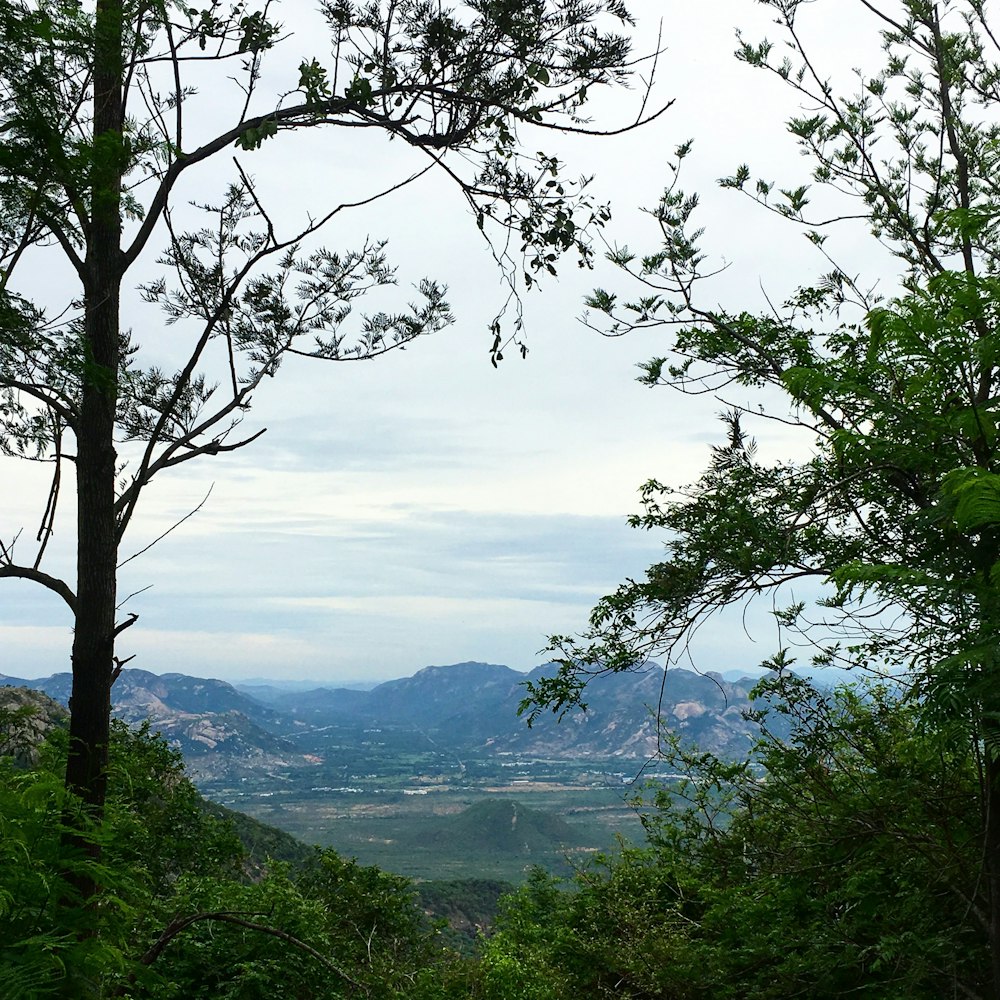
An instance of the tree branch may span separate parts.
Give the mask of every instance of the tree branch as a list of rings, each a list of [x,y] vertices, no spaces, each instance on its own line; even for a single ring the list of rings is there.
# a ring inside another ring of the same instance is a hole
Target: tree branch
[[[49,393],[53,392],[46,387],[20,381],[0,373],[0,384],[24,393],[36,399],[59,416],[71,429],[76,429],[76,414],[68,402],[61,400]]]
[[[256,916],[264,914],[248,914],[244,915],[234,911],[205,911],[182,918],[175,918],[165,929],[154,945],[143,954],[139,960],[145,966],[152,965],[173,939],[196,922],[205,921],[212,921],[232,924],[275,937],[303,951],[334,973],[347,983],[367,993],[367,987],[335,965],[313,947],[295,936],[279,929],[246,919],[247,916]]]
[[[10,562],[6,562],[0,566],[0,578],[22,578],[38,583],[62,597],[72,612],[76,614],[76,596],[69,586],[62,580],[54,577],[35,568],[16,565]],[[3,549],[5,558],[7,549]]]
[[[148,551],[160,541],[191,517],[202,509],[211,494],[214,484],[213,484],[199,504],[143,548],[134,553],[118,564],[117,569],[121,569],[124,565]]]

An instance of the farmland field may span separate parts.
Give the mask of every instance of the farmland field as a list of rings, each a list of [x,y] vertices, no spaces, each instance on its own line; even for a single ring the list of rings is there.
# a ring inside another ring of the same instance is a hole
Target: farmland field
[[[364,863],[420,879],[480,877],[520,881],[529,867],[535,864],[563,874],[600,852],[614,849],[618,835],[637,841],[643,829],[626,798],[642,788],[635,780],[644,762],[633,759],[552,760],[482,752],[464,756],[436,745],[422,733],[403,729],[363,730],[348,726],[304,733],[297,745],[299,757],[286,768],[200,776],[199,787],[209,798],[285,830],[307,842],[331,847]],[[566,824],[542,836],[520,837],[500,828],[517,824],[514,807],[521,809],[521,830],[529,830],[548,816]],[[507,802],[506,812],[484,810],[483,803]]]

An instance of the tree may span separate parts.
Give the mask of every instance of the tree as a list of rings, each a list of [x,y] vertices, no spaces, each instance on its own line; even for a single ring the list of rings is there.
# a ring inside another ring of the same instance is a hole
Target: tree
[[[537,881],[509,899],[495,936],[486,943],[480,975],[485,996],[696,998],[705,996],[751,1000],[794,996],[900,998],[982,995],[989,978],[984,936],[974,917],[979,839],[975,812],[976,768],[968,741],[958,733],[927,728],[917,704],[901,704],[895,691],[876,685],[823,692],[798,679],[783,675],[758,686],[762,737],[749,760],[735,762],[681,748],[667,737],[672,771],[685,777],[653,785],[643,806],[648,843],[629,847],[576,874],[570,893]],[[496,970],[518,973],[514,982],[545,984],[536,992],[488,991]]]
[[[994,996],[1000,996],[1000,717],[997,650],[1000,633],[1000,468],[996,412],[1000,389],[997,160],[999,130],[989,117],[1000,105],[997,42],[985,4],[970,2],[861,3],[854,10],[881,30],[885,61],[872,75],[858,71],[856,92],[844,93],[829,82],[805,40],[815,6],[796,0],[763,0],[783,32],[787,57],[769,41],[739,40],[737,58],[788,83],[806,107],[787,124],[812,168],[808,182],[774,183],[741,164],[720,184],[784,218],[816,247],[825,273],[761,314],[706,305],[703,287],[712,270],[692,225],[699,199],[682,191],[676,172],[692,145],[678,147],[673,182],[652,212],[663,242],[646,256],[616,248],[609,259],[645,286],[633,302],[599,289],[589,299],[591,323],[613,336],[641,326],[673,331],[663,355],[646,363],[640,381],[689,393],[714,393],[724,401],[727,441],[714,448],[710,465],[693,486],[647,482],[635,527],[667,531],[666,556],[639,581],[628,581],[597,605],[584,638],[553,637],[562,665],[559,676],[530,690],[536,712],[545,704],[561,711],[578,700],[591,673],[627,669],[653,655],[677,656],[697,629],[718,610],[766,596],[775,601],[779,648],[766,665],[782,670],[792,662],[791,641],[812,647],[814,664],[903,671],[932,725],[962,727],[980,764],[981,893],[972,909],[989,944]],[[827,255],[828,225],[862,219],[876,242],[896,256],[901,271],[896,297],[880,299],[865,280]],[[762,462],[747,426],[758,417],[790,424],[805,433],[801,457]],[[811,579],[821,596],[808,603],[788,596],[790,585]],[[827,215],[810,206],[816,200],[833,207]]]
[[[110,687],[126,658],[116,656],[116,640],[136,616],[117,621],[116,570],[123,538],[151,479],[190,460],[243,448],[262,433],[239,430],[254,393],[292,354],[332,361],[375,357],[450,322],[444,287],[425,278],[408,310],[366,314],[347,332],[356,299],[395,281],[380,241],[337,253],[315,245],[315,234],[352,204],[320,204],[304,229],[287,233],[265,203],[239,154],[227,189],[186,208],[179,198],[180,180],[234,148],[245,155],[294,131],[374,128],[426,155],[426,167],[363,199],[367,204],[437,168],[452,178],[485,237],[500,235],[494,254],[514,297],[567,252],[590,264],[590,231],[606,222],[608,210],[591,202],[582,184],[566,180],[556,157],[522,154],[518,132],[527,127],[588,131],[581,114],[590,88],[622,82],[630,73],[630,43],[617,29],[631,20],[622,2],[476,0],[450,11],[420,0],[367,4],[325,0],[319,4],[334,56],[304,59],[279,93],[262,94],[263,67],[285,37],[272,4],[212,3],[203,8],[169,0],[98,0],[91,8],[70,0],[17,1],[0,9],[0,448],[3,454],[52,463],[52,486],[32,554],[16,533],[0,545],[0,577],[32,580],[63,598],[74,619],[72,717],[66,783],[98,817],[105,799]],[[145,359],[137,338],[120,320],[129,275],[160,238],[162,275],[139,286],[144,301],[158,305],[188,346],[174,370]],[[77,579],[69,582],[46,573],[43,563],[67,469],[76,477]],[[33,261],[57,256],[76,286],[57,304],[32,301],[18,281]],[[214,109],[225,78],[234,80],[237,98],[214,134],[204,136],[207,108]],[[510,339],[521,347],[518,321],[508,337],[497,318],[492,331],[494,364]],[[198,94],[209,70],[219,86],[203,104]]]

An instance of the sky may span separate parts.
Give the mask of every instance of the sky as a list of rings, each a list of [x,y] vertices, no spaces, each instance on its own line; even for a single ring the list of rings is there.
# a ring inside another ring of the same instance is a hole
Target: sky
[[[473,220],[442,177],[431,177],[339,222],[323,238],[332,247],[357,245],[367,235],[387,239],[404,300],[425,275],[446,283],[457,323],[396,353],[365,363],[292,362],[258,394],[244,426],[267,432],[248,449],[169,470],[148,489],[122,549],[123,558],[139,551],[202,503],[200,510],[120,572],[121,611],[140,618],[119,640],[118,653],[142,669],[224,678],[310,679],[325,684],[373,682],[411,674],[426,665],[479,659],[527,670],[544,660],[547,635],[581,631],[595,600],[660,557],[663,539],[627,527],[626,516],[639,511],[638,488],[651,477],[679,485],[695,480],[723,433],[716,417],[728,400],[686,397],[638,385],[636,364],[665,350],[666,331],[646,331],[618,339],[603,338],[580,323],[583,296],[595,285],[630,294],[627,280],[602,261],[589,273],[567,261],[558,277],[524,300],[528,355],[489,365],[489,326],[505,295]],[[707,293],[715,303],[760,310],[828,266],[795,229],[713,182],[744,161],[784,182],[801,182],[807,168],[782,123],[799,105],[778,81],[739,64],[732,56],[738,24],[752,37],[769,33],[766,11],[750,0],[674,3],[646,0],[631,5],[638,17],[637,50],[651,50],[663,29],[653,100],[675,103],[656,123],[621,137],[584,139],[525,134],[525,145],[557,153],[578,174],[594,174],[593,191],[612,206],[609,241],[654,250],[658,231],[639,207],[656,204],[675,146],[693,137],[694,151],[685,163],[684,187],[701,192],[706,243],[727,267]],[[329,132],[267,147],[245,160],[279,219],[291,225],[332,197],[343,200],[405,169],[406,150],[372,136]],[[70,614],[55,596],[28,582],[0,580],[0,673],[33,678],[69,668]],[[700,634],[693,651],[699,669],[749,669],[774,652],[775,634],[765,607],[726,615]],[[877,51],[877,37],[860,4],[812,4],[807,25],[834,75]],[[48,486],[46,467],[0,458],[0,538],[34,535]],[[169,359],[177,338],[135,294],[125,304],[125,317],[154,356]],[[595,126],[612,129],[636,117],[642,89],[604,94],[594,104]],[[73,511],[65,501],[45,569],[72,579]],[[281,14],[292,33],[284,57],[299,61],[315,41],[297,3],[285,2]],[[778,425],[753,425],[764,458],[809,448]],[[831,236],[831,250],[849,261],[871,254],[862,231],[845,229]],[[228,159],[194,177],[188,196],[203,197],[228,179]],[[47,259],[29,269],[24,290],[44,297],[57,285]]]

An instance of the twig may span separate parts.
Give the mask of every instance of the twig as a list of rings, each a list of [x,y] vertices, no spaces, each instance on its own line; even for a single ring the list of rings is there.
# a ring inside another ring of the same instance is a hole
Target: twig
[[[144,547],[133,554],[118,564],[117,569],[119,569],[127,563],[148,551],[159,542],[196,513],[199,512],[207,501],[214,487],[214,482],[203,499],[198,505],[156,538]]]

